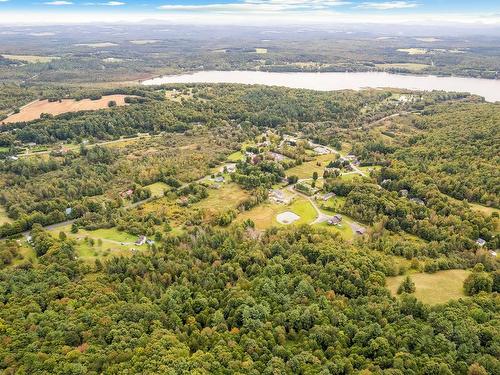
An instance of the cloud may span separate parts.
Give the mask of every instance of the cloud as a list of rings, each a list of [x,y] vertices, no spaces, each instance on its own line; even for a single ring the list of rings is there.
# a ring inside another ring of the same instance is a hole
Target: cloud
[[[383,10],[400,9],[413,8],[417,7],[421,5],[414,2],[402,1],[387,1],[385,2],[365,2],[357,6],[356,8]]]
[[[71,5],[74,3],[67,1],[53,1],[49,2],[45,2],[44,4],[46,5],[57,6]]]
[[[6,2],[10,0],[8,0],[0,0],[0,2]]]
[[[196,11],[231,12],[238,12],[242,11],[249,12],[268,12],[310,10],[326,10],[331,7],[352,4],[348,1],[334,0],[248,0],[244,0],[241,2],[223,3],[183,5],[173,4],[167,4],[157,7],[162,10],[191,12]]]
[[[110,2],[103,3],[99,3],[99,5],[112,6],[118,6],[125,5],[126,3],[118,1],[108,1]]]

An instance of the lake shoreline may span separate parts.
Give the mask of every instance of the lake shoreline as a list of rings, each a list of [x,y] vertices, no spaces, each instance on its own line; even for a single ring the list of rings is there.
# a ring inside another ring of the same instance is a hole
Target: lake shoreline
[[[309,89],[319,91],[357,90],[372,89],[386,89],[390,88],[417,91],[432,91],[465,92],[484,97],[487,102],[500,102],[500,80],[480,78],[463,77],[391,73],[377,71],[363,72],[273,72],[248,70],[244,71],[234,70],[226,71],[197,71],[172,75],[163,75],[141,81],[140,85],[156,85],[180,83],[190,84],[197,83],[217,83],[240,84],[250,84],[272,86],[281,86],[300,89]]]

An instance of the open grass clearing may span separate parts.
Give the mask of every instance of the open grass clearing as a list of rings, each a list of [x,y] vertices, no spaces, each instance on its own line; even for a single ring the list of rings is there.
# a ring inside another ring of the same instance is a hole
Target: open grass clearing
[[[66,226],[54,229],[48,232],[56,238],[60,232],[64,232],[68,238],[72,239],[76,242],[75,249],[79,258],[84,261],[92,261],[97,258],[101,258],[109,256],[130,256],[136,251],[143,251],[147,249],[146,245],[139,246],[135,244],[137,237],[127,233],[119,231],[115,228],[98,229],[93,231],[88,231],[84,229],[80,229],[77,233],[70,233],[71,225]],[[101,239],[101,244],[98,243]],[[91,240],[93,240],[93,245]]]
[[[12,60],[24,62],[29,63],[47,63],[54,60],[59,59],[60,59],[60,57],[54,56],[49,56],[27,55],[18,55],[2,54],[3,57]]]
[[[159,42],[159,40],[153,39],[143,39],[139,40],[130,40],[129,42],[132,44],[138,45],[142,45],[153,44]]]
[[[425,48],[400,48],[402,49],[397,49],[397,51],[406,53],[409,55],[421,55],[429,53],[427,52],[429,51]]]
[[[50,114],[55,116],[63,113],[87,110],[95,110],[107,108],[110,101],[114,101],[117,106],[121,106],[126,105],[125,100],[128,95],[120,95],[108,95],[96,100],[84,99],[78,101],[74,99],[63,99],[60,101],[50,102],[47,100],[41,100],[33,102],[21,108],[20,112],[9,116],[1,123],[9,123],[31,121],[39,118],[42,113]]]
[[[118,46],[118,44],[110,42],[101,42],[97,43],[86,43],[74,44],[76,45],[74,46],[81,47],[102,48]]]
[[[5,209],[6,208],[1,205],[0,206],[0,225],[3,225],[4,223],[8,223],[12,222],[12,218],[11,220],[7,215],[7,213]]]
[[[166,184],[162,182],[157,182],[143,187],[149,189],[151,192],[152,197],[161,197],[164,195],[164,191],[170,189],[170,187]]]
[[[267,54],[268,50],[267,48],[255,48],[255,53],[260,54]]]
[[[386,63],[384,64],[376,64],[374,65],[378,68],[385,69],[404,69],[412,71],[421,71],[429,67],[431,65],[426,64],[412,63]]]
[[[425,303],[433,305],[446,302],[453,299],[457,299],[465,296],[463,289],[463,282],[470,273],[470,271],[464,270],[448,270],[436,272],[432,274],[426,273],[416,273],[409,275],[415,284],[416,290],[414,294],[416,298]],[[398,288],[405,276],[387,277],[387,287],[390,291],[392,295],[396,296]]]
[[[286,212],[291,212],[300,217],[292,224],[310,224],[316,217],[316,212],[314,208],[308,200],[302,197],[298,197],[288,205],[278,204],[267,202],[251,209],[251,210],[242,213],[237,217],[236,222],[241,222],[247,219],[251,219],[255,224],[255,228],[259,230],[264,230],[274,226],[282,226],[277,219],[277,215]]]
[[[209,196],[197,203],[193,204],[193,207],[195,207],[217,211],[221,211],[226,209],[235,208],[245,199],[249,196],[248,192],[244,190],[238,185],[235,183],[223,183],[218,189],[214,188],[209,190]]]
[[[242,160],[246,159],[245,158],[244,154],[240,151],[236,151],[228,156],[227,159],[229,161],[234,162]]]
[[[314,160],[302,163],[302,164],[289,169],[286,172],[287,176],[295,175],[300,179],[308,178],[312,178],[313,173],[317,172],[320,177],[322,176],[325,168],[330,161],[334,160],[335,156],[332,154],[325,155],[321,155],[317,156]]]
[[[337,225],[330,225],[326,222],[315,224],[316,226],[324,228],[334,233],[339,233],[342,238],[347,241],[351,241],[354,237],[354,234],[351,228],[345,220],[343,220],[341,224]]]

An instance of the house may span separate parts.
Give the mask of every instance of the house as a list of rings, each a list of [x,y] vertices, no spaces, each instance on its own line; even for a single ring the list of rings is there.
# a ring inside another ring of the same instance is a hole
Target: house
[[[336,225],[340,224],[342,220],[342,216],[339,214],[337,214],[328,220],[328,224],[331,225]]]
[[[285,158],[285,156],[281,154],[274,152],[269,152],[268,155],[272,160],[277,161],[283,161]]]
[[[409,200],[419,205],[425,205],[425,203],[422,199],[418,198],[412,198]]]
[[[135,243],[135,244],[139,246],[144,244],[147,240],[146,236],[142,235],[140,236],[139,236]]]
[[[277,203],[288,204],[290,201],[290,199],[284,196],[286,195],[281,190],[271,189],[269,193],[269,198]]]
[[[229,163],[231,164],[226,164],[222,169],[222,173],[224,170],[225,169],[227,173],[234,173],[236,170],[236,164],[234,163]]]
[[[407,197],[409,192],[408,191],[407,189],[403,189],[399,191],[399,195],[403,197]]]
[[[7,158],[13,161],[15,161],[19,159],[17,156],[10,156]]]
[[[214,181],[218,183],[223,183],[224,181],[224,177],[222,176],[218,176],[214,178]]]
[[[325,155],[330,153],[330,150],[325,147],[321,146],[317,146],[313,149],[316,154],[321,155]]]
[[[331,192],[330,193],[324,194],[322,197],[323,201],[326,201],[335,196],[335,193]]]
[[[71,214],[73,210],[71,207],[69,207],[65,209],[65,212],[66,216],[72,215]]]
[[[358,227],[360,228],[357,228],[355,232],[357,233],[355,234],[361,235],[365,234],[366,230],[366,228],[362,227]]]
[[[389,183],[390,181],[391,183],[391,179],[384,179],[381,183],[381,185],[385,185]]]
[[[479,237],[476,241],[476,244],[481,247],[483,247],[486,243],[486,241],[484,239],[480,238]]]
[[[120,191],[120,196],[123,198],[127,198],[131,196],[133,194],[133,190],[129,189],[128,190],[121,192]]]
[[[37,145],[37,143],[35,142],[30,142],[26,144],[28,147],[33,147]]]
[[[147,238],[146,242],[148,245],[152,245],[156,242],[155,241],[148,239]]]
[[[497,255],[497,253],[495,251],[491,250],[490,249],[489,253],[492,257],[496,257]]]

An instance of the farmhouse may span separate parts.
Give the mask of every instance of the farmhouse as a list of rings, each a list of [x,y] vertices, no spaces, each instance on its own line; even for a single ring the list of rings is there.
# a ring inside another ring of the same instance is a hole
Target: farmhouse
[[[330,150],[325,147],[321,146],[317,146],[313,149],[316,154],[321,155],[325,155],[330,153]]]
[[[425,205],[425,203],[422,199],[418,198],[412,198],[409,200],[419,205]]]
[[[133,194],[133,190],[129,189],[128,190],[121,192],[120,191],[120,196],[123,198],[127,198],[131,196]]]
[[[271,189],[269,193],[269,198],[277,203],[288,204],[290,201],[290,199],[286,197],[282,190]]]
[[[335,193],[331,192],[329,193],[327,193],[322,196],[323,201],[326,201],[335,196]]]
[[[337,214],[328,220],[328,224],[331,225],[336,225],[340,224],[342,220],[342,216],[339,214]]]
[[[272,160],[277,161],[283,161],[285,158],[285,156],[281,154],[274,152],[269,152],[268,155]]]
[[[144,244],[145,243],[147,239],[146,236],[142,235],[140,236],[139,236],[135,243],[135,244],[139,246]]]
[[[409,196],[408,195],[408,191],[407,189],[403,189],[399,191],[400,196],[405,197]]]
[[[356,234],[362,235],[365,234],[366,230],[366,228],[362,227],[360,227],[356,229]]]
[[[480,238],[479,237],[476,241],[476,244],[481,247],[483,247],[486,243],[486,241],[484,239]]]

